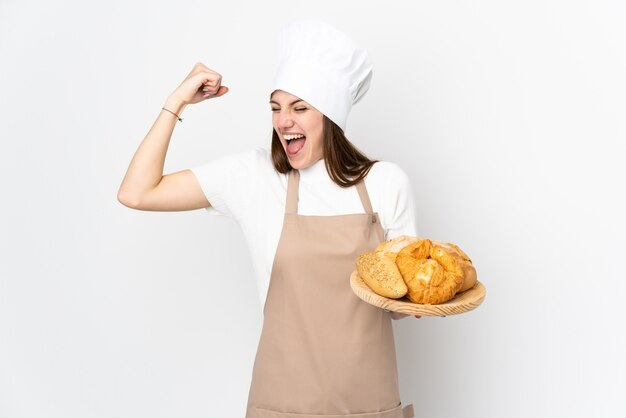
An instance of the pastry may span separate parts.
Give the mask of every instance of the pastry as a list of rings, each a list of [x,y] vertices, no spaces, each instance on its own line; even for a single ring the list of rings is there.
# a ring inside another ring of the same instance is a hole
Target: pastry
[[[358,273],[365,283],[377,294],[390,298],[399,298],[406,295],[408,289],[396,264],[392,259],[379,252],[368,252],[360,255],[357,259],[356,264]]]
[[[361,277],[376,294],[392,298],[398,298],[404,295],[412,302],[420,304],[440,304],[453,298],[456,294],[470,289],[477,283],[476,271],[469,257],[457,245],[413,236],[403,235],[380,244],[373,253],[367,253],[360,256],[357,262],[357,269]],[[403,283],[398,282],[398,272]]]

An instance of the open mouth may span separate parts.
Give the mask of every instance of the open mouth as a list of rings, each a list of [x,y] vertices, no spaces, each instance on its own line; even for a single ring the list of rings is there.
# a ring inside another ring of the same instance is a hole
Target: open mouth
[[[290,139],[285,138],[286,144],[287,142],[286,151],[288,156],[291,157],[296,156],[301,150],[304,146],[306,140],[306,136],[303,136],[298,138]]]

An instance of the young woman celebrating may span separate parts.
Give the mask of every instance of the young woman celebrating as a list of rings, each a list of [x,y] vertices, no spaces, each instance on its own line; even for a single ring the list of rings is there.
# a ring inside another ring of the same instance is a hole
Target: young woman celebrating
[[[348,281],[358,255],[400,235],[415,235],[415,210],[410,183],[405,173],[396,164],[368,159],[344,135],[349,110],[368,90],[373,70],[366,52],[338,30],[318,21],[301,21],[288,24],[283,31],[283,55],[269,100],[273,126],[271,147],[228,156],[191,169],[163,175],[164,160],[173,129],[186,106],[227,94],[221,75],[199,63],[172,94],[132,160],[117,196],[121,203],[135,209],[161,211],[203,209],[234,218],[242,228],[252,255],[264,317],[262,332],[253,369],[246,418],[406,418],[413,417],[412,405],[402,406],[399,396],[395,347],[391,321],[408,315],[388,312],[363,302],[352,291]]]

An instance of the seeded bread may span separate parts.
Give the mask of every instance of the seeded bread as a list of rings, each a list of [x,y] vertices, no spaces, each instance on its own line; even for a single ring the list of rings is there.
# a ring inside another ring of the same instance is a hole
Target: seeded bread
[[[359,255],[356,262],[357,271],[359,275],[368,286],[377,294],[390,298],[399,298],[405,295],[408,289],[399,270],[394,261],[381,253],[377,252],[369,252]]]

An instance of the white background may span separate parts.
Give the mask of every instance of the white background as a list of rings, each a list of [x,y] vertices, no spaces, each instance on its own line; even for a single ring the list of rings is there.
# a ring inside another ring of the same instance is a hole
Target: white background
[[[198,61],[221,73],[231,90],[226,96],[186,108],[183,123],[176,126],[165,169],[169,172],[191,167],[233,152],[270,144],[269,87],[277,65],[279,30],[285,21],[311,17],[328,21],[368,49],[375,67],[372,89],[353,110],[346,135],[371,157],[397,162],[411,177],[417,200],[419,235],[458,243],[471,256],[489,292],[483,305],[469,314],[444,318],[407,318],[394,322],[402,402],[414,403],[417,417],[624,417],[626,413],[626,348],[624,183],[626,179],[626,3],[619,1],[496,0],[419,2],[329,1],[109,1],[105,2],[0,0],[1,231],[0,236],[0,414],[1,418],[168,417],[243,417],[261,322],[261,309],[243,236],[234,222],[204,212],[156,213],[133,211],[116,202],[116,193],[132,155],[170,94]]]

